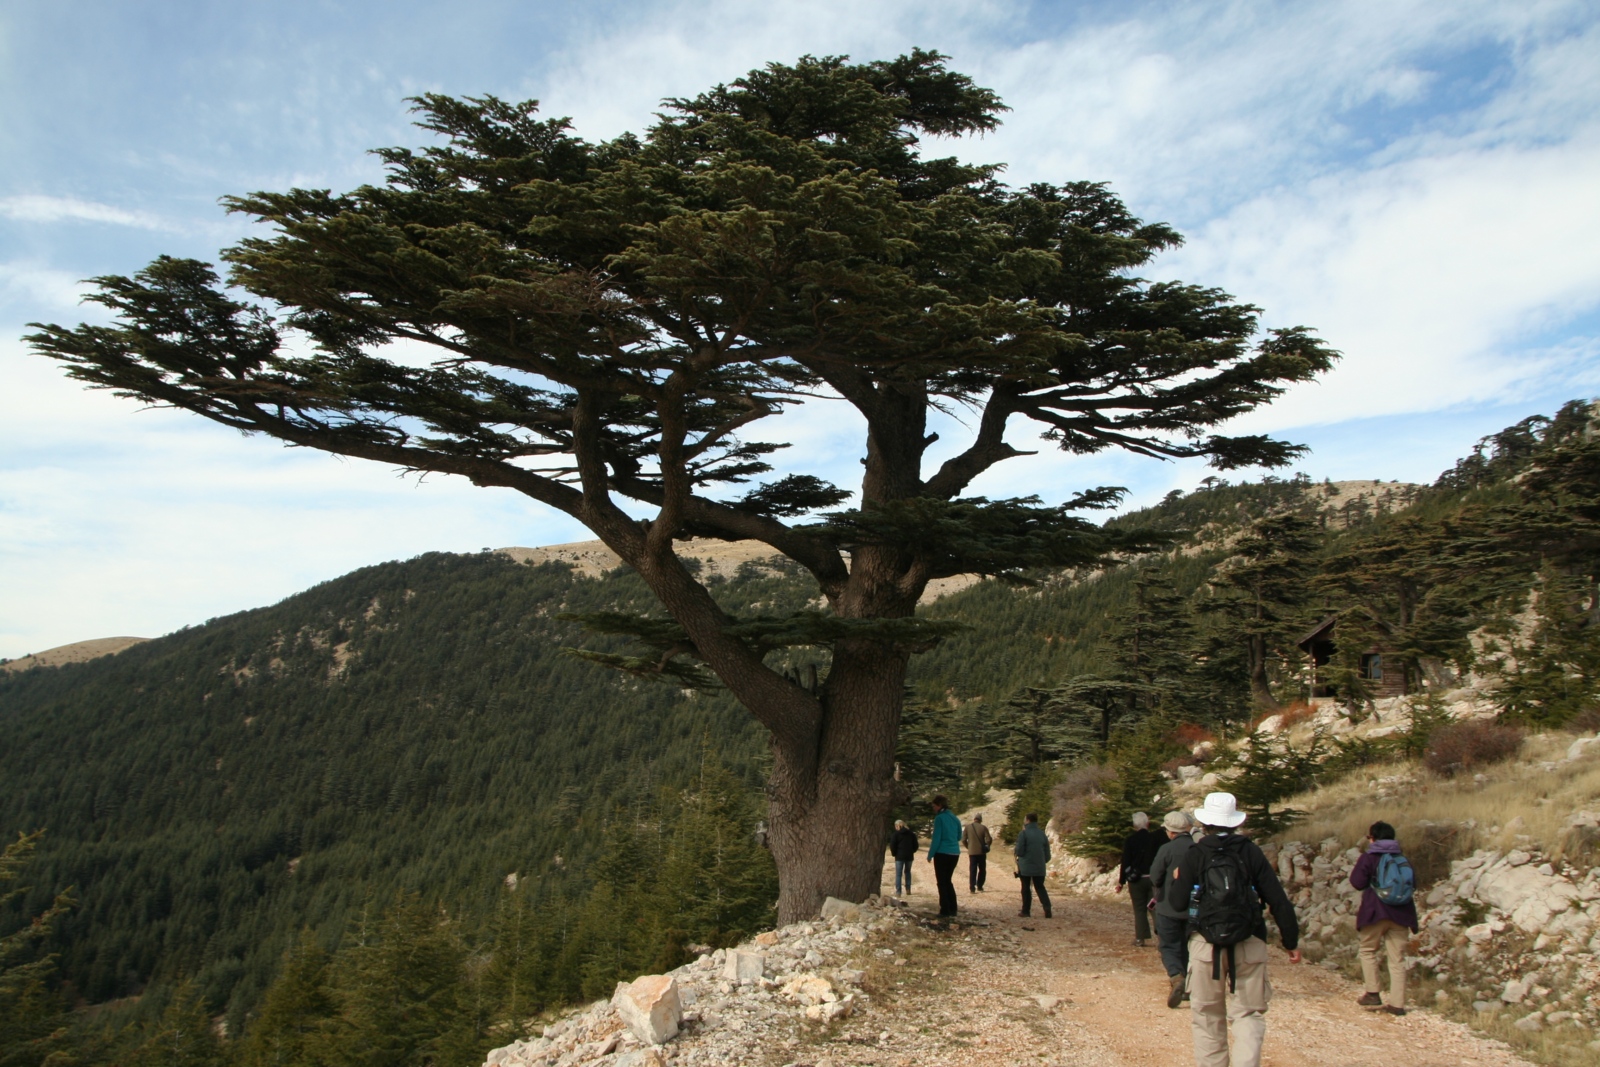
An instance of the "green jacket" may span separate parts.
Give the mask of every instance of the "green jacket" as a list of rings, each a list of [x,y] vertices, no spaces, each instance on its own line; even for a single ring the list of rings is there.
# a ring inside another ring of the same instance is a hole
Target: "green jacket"
[[[1035,823],[1027,823],[1016,840],[1013,850],[1016,857],[1018,875],[1024,877],[1044,877],[1047,872],[1047,865],[1051,854],[1048,840],[1043,830]]]
[[[928,855],[929,859],[938,854],[960,854],[960,841],[962,829],[959,819],[947,809],[938,812],[933,822],[933,828]]]

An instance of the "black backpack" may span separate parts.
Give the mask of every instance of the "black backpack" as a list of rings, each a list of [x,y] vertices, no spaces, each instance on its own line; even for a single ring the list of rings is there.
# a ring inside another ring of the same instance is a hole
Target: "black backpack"
[[[1198,847],[1190,851],[1191,860],[1198,860],[1195,875],[1197,895],[1193,916],[1194,927],[1206,941],[1217,948],[1227,948],[1230,991],[1234,986],[1235,970],[1233,947],[1254,935],[1261,920],[1262,907],[1245,862],[1244,847],[1249,843],[1243,838],[1236,838],[1219,847]],[[1213,951],[1213,979],[1220,979],[1221,953]]]

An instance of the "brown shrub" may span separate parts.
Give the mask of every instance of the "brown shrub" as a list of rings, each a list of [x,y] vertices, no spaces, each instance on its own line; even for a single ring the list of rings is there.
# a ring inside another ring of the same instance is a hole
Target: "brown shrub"
[[[1086,808],[1099,793],[1103,785],[1116,777],[1113,768],[1101,765],[1084,765],[1072,769],[1052,790],[1051,818],[1058,834],[1063,836],[1080,832],[1084,825]]]
[[[1511,758],[1521,748],[1523,733],[1519,729],[1487,721],[1467,721],[1437,729],[1431,734],[1423,762],[1430,770],[1447,777]]]
[[[1309,704],[1298,701],[1285,706],[1280,712],[1281,716],[1282,729],[1287,729],[1293,726],[1311,719],[1316,714],[1316,708]]]
[[[1591,734],[1600,733],[1600,707],[1590,707],[1579,712],[1562,727],[1571,732],[1579,734]]]
[[[1172,740],[1187,747],[1192,748],[1196,745],[1205,742],[1215,742],[1216,738],[1212,731],[1202,726],[1191,723],[1183,723],[1175,728],[1171,736]]]

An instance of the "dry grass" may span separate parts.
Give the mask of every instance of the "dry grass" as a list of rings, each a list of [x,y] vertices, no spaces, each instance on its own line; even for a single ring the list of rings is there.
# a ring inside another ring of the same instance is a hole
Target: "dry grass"
[[[1421,858],[1430,870],[1418,869],[1419,882],[1448,872],[1448,861],[1487,846],[1502,849],[1529,844],[1560,859],[1570,844],[1566,820],[1575,811],[1600,807],[1600,754],[1588,755],[1572,763],[1561,763],[1572,736],[1555,734],[1528,737],[1519,760],[1487,767],[1479,776],[1440,777],[1411,762],[1363,767],[1345,778],[1291,798],[1285,805],[1308,812],[1308,817],[1276,836],[1313,843],[1334,836],[1346,847],[1361,845],[1372,822],[1390,821],[1415,863]],[[1440,851],[1437,858],[1422,853]]]

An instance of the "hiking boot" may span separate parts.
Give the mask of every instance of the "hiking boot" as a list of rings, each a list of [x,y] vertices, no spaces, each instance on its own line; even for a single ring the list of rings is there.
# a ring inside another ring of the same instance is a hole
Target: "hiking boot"
[[[1380,1013],[1396,1016],[1403,1016],[1407,1014],[1406,1009],[1389,1005],[1384,1005],[1376,1010]]]
[[[1362,996],[1356,1002],[1359,1006],[1366,1007],[1380,1007],[1384,1004],[1381,994],[1372,992],[1364,992]]]
[[[1030,911],[1019,911],[1018,917],[1031,917]]]
[[[1144,948],[1146,943],[1145,939],[1135,938],[1133,943],[1135,947]]]
[[[1168,1009],[1175,1009],[1179,1007],[1185,998],[1185,975],[1179,974],[1170,977],[1171,987],[1167,1001]]]
[[[1047,920],[1052,917],[1052,910],[1047,906],[1044,910],[1044,916]]]

